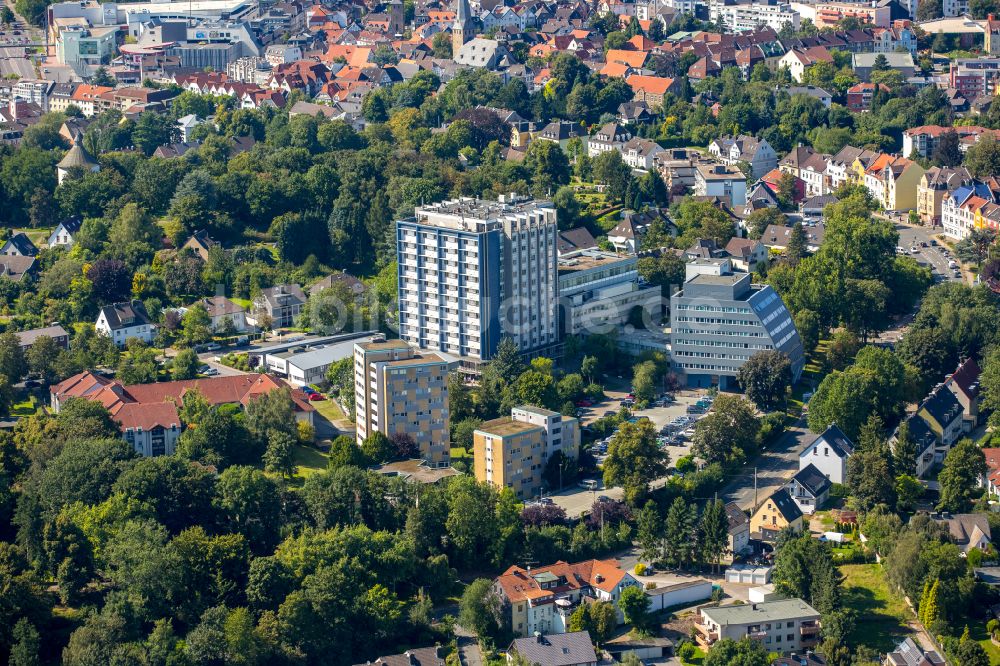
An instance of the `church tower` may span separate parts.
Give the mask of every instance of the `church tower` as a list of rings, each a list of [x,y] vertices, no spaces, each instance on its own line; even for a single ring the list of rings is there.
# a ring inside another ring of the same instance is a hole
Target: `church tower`
[[[402,36],[405,27],[404,12],[405,12],[403,4],[401,0],[390,0],[388,7],[389,27],[388,33],[392,36]]]
[[[452,27],[452,59],[457,58],[460,48],[474,36],[471,12],[468,0],[457,0],[456,17],[455,21]]]

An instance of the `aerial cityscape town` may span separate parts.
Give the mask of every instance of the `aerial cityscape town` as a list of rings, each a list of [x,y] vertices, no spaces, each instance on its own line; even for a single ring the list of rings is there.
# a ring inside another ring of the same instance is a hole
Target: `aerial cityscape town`
[[[1000,666],[1000,422],[1000,0],[160,0],[128,2],[9,0],[0,5],[0,662],[16,666],[613,666]]]

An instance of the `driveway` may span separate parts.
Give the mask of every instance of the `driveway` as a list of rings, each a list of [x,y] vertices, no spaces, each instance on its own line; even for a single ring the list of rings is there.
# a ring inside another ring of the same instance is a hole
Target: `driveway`
[[[785,484],[799,470],[799,455],[806,445],[814,440],[816,435],[807,429],[804,418],[800,418],[792,427],[788,428],[782,436],[755,460],[747,463],[735,479],[725,486],[722,494],[727,501],[734,501],[743,509],[752,511],[758,503]]]
[[[458,625],[455,625],[455,632],[458,646],[460,661],[463,666],[483,666],[482,655],[475,635]]]

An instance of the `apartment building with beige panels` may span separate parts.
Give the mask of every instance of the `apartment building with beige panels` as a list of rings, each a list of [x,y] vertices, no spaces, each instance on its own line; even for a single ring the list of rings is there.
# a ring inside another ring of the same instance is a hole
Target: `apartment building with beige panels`
[[[558,452],[573,458],[578,456],[580,440],[579,424],[577,419],[535,406],[520,406],[513,409],[510,417],[503,417],[483,423],[474,433],[474,471],[477,480],[489,483],[499,488],[509,487],[520,500],[539,495],[545,485],[542,474],[549,457]]]
[[[361,444],[365,438],[377,431],[389,437],[401,433],[411,436],[419,447],[420,456],[428,467],[448,467],[450,463],[450,442],[447,383],[450,363],[436,354],[417,351],[402,340],[361,342],[354,346],[356,430],[357,444]]]

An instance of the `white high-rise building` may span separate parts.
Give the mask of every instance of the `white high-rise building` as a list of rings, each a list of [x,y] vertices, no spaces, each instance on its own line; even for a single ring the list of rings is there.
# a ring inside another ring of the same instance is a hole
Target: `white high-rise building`
[[[557,355],[559,342],[558,316],[557,211],[551,203],[507,195],[496,202],[467,198],[417,208],[413,218],[397,221],[397,240],[399,311],[399,337],[420,349],[439,351],[457,358],[464,373],[476,375],[483,362],[492,358],[502,337],[509,336],[525,354]]]

